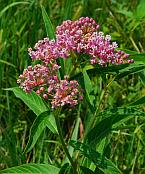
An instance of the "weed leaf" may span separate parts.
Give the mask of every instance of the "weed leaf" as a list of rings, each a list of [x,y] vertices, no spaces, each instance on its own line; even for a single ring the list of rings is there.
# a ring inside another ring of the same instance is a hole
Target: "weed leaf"
[[[145,1],[144,0],[140,0],[140,2],[137,7],[136,9],[135,16],[137,19],[140,19],[144,17],[145,15]]]
[[[84,69],[83,73],[84,83],[86,94],[86,98],[93,107],[93,101],[94,99],[92,95],[89,94],[93,91],[93,89],[92,84],[90,79],[86,71]]]
[[[41,134],[43,130],[47,127],[54,133],[57,133],[57,129],[56,124],[54,120],[54,116],[51,114],[53,113],[51,113],[47,111],[48,112],[45,112],[41,114],[37,117],[33,123],[33,124],[30,130],[29,140],[25,150],[25,152],[28,152],[33,148]]]
[[[58,174],[59,172],[59,168],[56,167],[48,164],[35,164],[31,163],[29,164],[25,164],[20,166],[8,168],[0,171],[0,173],[18,173],[16,174],[23,173],[36,173],[34,174],[38,173],[42,173],[53,174]]]
[[[45,26],[46,32],[47,32],[47,36],[51,39],[54,39],[55,38],[54,29],[54,28],[49,17],[48,16],[46,11],[44,7],[42,6],[41,5],[42,14]]]
[[[91,147],[83,143],[82,143],[75,141],[70,141],[70,145],[73,147],[74,147],[75,150],[79,150],[82,154],[90,160],[101,170],[106,174],[121,174],[120,170],[109,160],[104,157],[104,156],[92,149],[91,148]]]
[[[23,90],[18,87],[13,87],[15,88],[9,88],[5,90],[8,90],[13,91],[16,96],[17,97],[21,99],[37,116],[39,115],[43,112],[47,111],[48,109],[44,103],[40,96],[39,96],[33,91],[29,94],[25,93]]]
[[[142,97],[134,102],[129,105],[132,106],[133,106],[145,104],[145,96]]]
[[[121,124],[130,119],[136,116],[145,116],[144,112],[141,111],[137,108],[133,108],[130,107],[126,108],[116,108],[109,110],[111,109],[106,110],[101,113],[100,113],[99,117],[100,117],[104,118],[98,123],[97,122],[93,129],[89,132],[85,141],[93,147],[94,146],[97,144],[105,137],[114,129],[117,129]]]

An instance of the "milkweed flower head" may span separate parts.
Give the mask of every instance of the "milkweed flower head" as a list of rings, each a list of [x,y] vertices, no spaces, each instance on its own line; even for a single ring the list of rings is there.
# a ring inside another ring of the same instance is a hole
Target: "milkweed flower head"
[[[51,72],[49,68],[48,67],[43,65],[38,64],[34,66],[35,67],[30,66],[22,72],[24,73],[20,75],[18,80],[17,81],[17,82],[20,86],[26,93],[30,93],[33,90],[39,95],[43,98],[50,101],[52,108],[55,108],[66,105],[74,106],[78,104],[78,102],[82,100],[81,89],[78,82],[75,80],[69,80],[68,76],[66,76],[65,75],[64,80],[59,80],[58,75]]]
[[[85,45],[86,44],[88,39],[92,34],[94,32],[99,28],[99,25],[91,18],[86,17],[82,17],[78,20],[74,21],[69,20],[65,21],[59,26],[56,29],[56,39],[58,44],[62,46],[62,48],[66,48],[64,49],[68,51],[68,52],[73,51],[81,52],[80,47],[81,45]]]
[[[73,106],[77,105],[79,100],[80,100],[80,90],[79,83],[75,80],[71,80],[70,82],[66,76],[64,80],[60,80],[60,83],[57,83],[56,86],[53,86],[53,90],[51,87],[51,92],[50,92],[53,96],[52,103],[51,101],[52,107],[53,108],[55,108],[59,106],[63,106],[68,104],[72,106]]]
[[[55,64],[54,63],[52,67],[51,66],[51,70],[48,66],[38,64],[33,67],[29,65],[27,69],[24,69],[23,74],[20,75],[18,80],[17,81],[18,84],[20,84],[20,86],[25,92],[30,93],[33,89],[38,91],[35,91],[39,94],[38,90],[39,91],[42,92],[42,87],[44,88],[46,85],[50,83],[50,81],[58,79],[56,75],[57,70],[58,72],[59,66]],[[40,88],[41,90],[39,90]]]
[[[85,54],[89,56],[88,61],[93,65],[98,64],[102,66],[107,66],[111,64],[116,65],[126,63],[132,63],[134,60],[128,60],[129,55],[124,52],[120,50],[115,50],[118,46],[116,42],[111,42],[111,35],[104,35],[104,33],[99,31],[99,25],[91,18],[86,17],[82,17],[75,21],[68,20],[63,22],[61,25],[56,27],[56,39],[52,39],[46,38],[37,42],[34,47],[34,50],[31,48],[28,49],[28,53],[32,59],[32,61],[39,60],[41,64],[37,64],[33,66],[28,66],[19,77],[17,81],[19,85],[25,92],[29,93],[33,90],[39,95],[46,100],[50,101],[52,108],[55,108],[66,105],[74,106],[78,104],[79,100],[82,100],[82,96],[81,89],[79,83],[75,80],[69,80],[68,76],[64,76],[61,80],[58,76],[58,72],[61,67],[58,65],[57,60],[58,58],[62,58],[66,59],[70,58],[73,51],[76,55]]]
[[[86,54],[90,56],[90,60],[89,60],[91,64],[99,64],[102,66],[106,66],[109,64],[114,64],[116,65],[124,63],[131,63],[134,61],[132,60],[128,60],[126,59],[130,56],[129,55],[122,51],[117,51],[116,49],[118,46],[116,42],[111,42],[111,37],[112,36],[108,35],[105,36],[103,32],[99,32],[98,29],[99,29],[99,25],[91,18],[86,17],[81,17],[79,20],[73,21],[68,20],[63,22],[61,25],[56,28],[56,40],[57,44],[61,46],[63,50],[67,53],[66,55],[70,56],[70,52],[73,51],[79,54]],[[67,56],[63,57],[67,59]]]

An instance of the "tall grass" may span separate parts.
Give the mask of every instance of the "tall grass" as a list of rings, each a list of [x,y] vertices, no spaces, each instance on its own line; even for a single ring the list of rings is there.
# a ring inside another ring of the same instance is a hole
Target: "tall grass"
[[[101,30],[112,36],[113,40],[118,40],[121,49],[127,49],[128,52],[136,54],[143,53],[142,55],[137,55],[135,59],[137,63],[145,63],[144,59],[145,37],[144,27],[145,25],[144,15],[142,12],[145,8],[145,3],[143,0],[127,1],[123,1],[97,0],[82,0],[74,1],[64,0],[60,1],[54,0],[34,0],[22,2],[19,2],[15,0],[10,0],[6,1],[0,1],[0,89],[0,111],[0,167],[1,169],[30,162],[57,164],[59,166],[63,154],[58,153],[62,151],[57,146],[58,140],[47,130],[44,131],[32,151],[26,155],[23,154],[24,149],[28,140],[28,131],[36,115],[30,110],[10,92],[3,90],[7,88],[17,86],[16,80],[24,68],[26,68],[31,61],[27,53],[27,48],[33,46],[39,40],[46,37],[47,33],[45,27],[41,10],[41,5],[44,6],[55,28],[58,25],[65,19],[77,19],[81,16],[86,16],[93,17],[101,26]],[[141,174],[145,173],[145,142],[144,134],[145,128],[145,120],[142,118],[136,117],[133,119],[129,120],[121,126],[121,129],[117,131],[114,130],[110,136],[106,139],[107,145],[105,148],[105,152],[108,157],[114,161],[123,173],[130,174],[136,173]],[[145,83],[144,70],[136,74],[131,75],[120,80],[113,82],[113,84],[109,89],[100,107],[103,108],[115,106],[119,107],[144,96],[145,90]],[[62,125],[64,128],[64,134],[68,140],[72,134],[73,124],[73,117],[75,117],[76,113],[72,114],[71,109],[67,118],[62,117]],[[97,86],[97,90],[98,96],[101,92],[102,86],[102,82],[98,77]],[[83,119],[83,110],[87,111],[87,108],[82,108],[81,113],[81,119],[84,123],[89,121]],[[144,106],[142,105],[142,109],[144,110]],[[54,141],[50,141],[53,137]]]

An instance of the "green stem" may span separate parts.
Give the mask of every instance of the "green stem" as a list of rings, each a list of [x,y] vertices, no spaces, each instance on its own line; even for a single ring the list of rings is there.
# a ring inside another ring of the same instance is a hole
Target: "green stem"
[[[93,128],[96,123],[96,117],[99,113],[101,104],[108,89],[112,84],[113,81],[115,80],[116,76],[111,79],[111,80],[102,92],[100,97],[100,101],[98,106],[94,114],[93,121],[92,120],[92,125],[90,126],[93,126]]]
[[[137,46],[132,37],[131,35],[129,38],[131,41],[134,47],[139,54],[140,52],[140,51]]]
[[[77,174],[77,171],[76,166],[70,155],[65,143],[62,133],[62,132],[59,119],[59,115],[61,111],[61,109],[58,109],[56,113],[55,114],[55,119],[57,127],[60,140],[61,143],[66,155],[70,162],[72,166],[73,172],[73,174]]]
[[[93,128],[96,123],[96,118],[100,111],[100,107],[104,98],[105,95],[108,89],[111,85],[114,80],[115,80],[116,76],[115,77],[111,79],[111,80],[102,92],[100,98],[99,104],[98,107],[95,108],[97,108],[94,113],[94,114],[91,119],[90,122],[90,124],[89,124],[87,129],[88,131],[86,131],[83,138],[85,139],[88,133],[91,128]]]

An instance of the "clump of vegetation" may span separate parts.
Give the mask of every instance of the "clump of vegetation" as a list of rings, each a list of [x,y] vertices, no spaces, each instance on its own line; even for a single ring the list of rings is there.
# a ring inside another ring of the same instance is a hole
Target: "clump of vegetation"
[[[0,38],[1,54],[0,65],[2,90],[0,92],[2,101],[0,106],[2,111],[0,114],[1,123],[0,132],[0,161],[2,173],[24,172],[31,173],[69,173],[131,173],[144,173],[144,116],[144,105],[145,101],[144,92],[144,42],[143,38],[144,22],[144,14],[145,4],[143,0],[133,2],[132,5],[129,1],[123,2],[109,1],[105,0],[100,2],[92,1],[80,1],[74,2],[69,0],[60,2],[56,1],[40,1],[12,2],[0,2],[1,8],[0,14],[1,22]],[[29,47],[35,44],[34,50]],[[20,87],[17,87],[16,80]],[[27,53],[28,48],[29,57]]]

